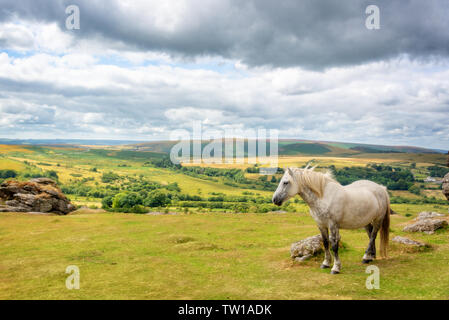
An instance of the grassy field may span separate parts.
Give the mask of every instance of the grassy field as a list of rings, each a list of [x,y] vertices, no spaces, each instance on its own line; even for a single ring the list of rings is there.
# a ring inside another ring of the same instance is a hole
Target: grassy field
[[[127,154],[121,158],[116,151],[109,151],[106,153],[93,153],[81,148],[39,148],[36,150],[24,149],[28,152],[21,152],[23,151],[20,147],[7,146],[4,152],[4,158],[0,158],[0,169],[12,169],[20,171],[30,169],[37,168],[44,171],[52,170],[57,172],[60,184],[67,184],[74,181],[78,178],[93,178],[96,180],[86,182],[87,185],[94,185],[96,182],[103,186],[100,180],[102,173],[107,172],[113,172],[123,176],[141,176],[164,185],[175,182],[177,182],[183,192],[191,194],[201,194],[206,195],[212,192],[221,193],[228,195],[239,195],[243,192],[254,192],[254,190],[241,188],[236,188],[226,185],[219,181],[210,181],[159,168],[141,166],[145,162],[145,158],[132,158]],[[69,196],[76,204],[83,205],[95,204],[100,205],[101,199],[82,199],[78,197]],[[270,192],[259,190],[256,192],[263,196],[271,196]],[[97,172],[91,172],[93,167],[98,168]],[[24,165],[25,162],[30,165]],[[126,163],[126,167],[122,166]]]
[[[322,255],[302,264],[292,262],[289,256],[289,249],[292,242],[318,233],[316,226],[306,212],[279,214],[202,214],[154,216],[82,210],[67,216],[42,216],[8,213],[0,214],[0,299],[449,299],[449,239],[445,230],[433,235],[412,235],[411,238],[429,243],[432,248],[414,251],[391,242],[389,258],[375,261],[381,272],[380,290],[368,290],[365,286],[367,275],[361,260],[367,241],[365,231],[342,231],[343,248],[340,253],[343,264],[342,275],[330,275],[328,270],[319,269]],[[394,209],[401,214],[392,217],[392,235],[402,235],[402,226],[422,210],[447,211],[447,207],[407,205],[395,205]],[[66,268],[71,264],[80,268],[80,290],[69,290],[65,288]]]
[[[391,243],[389,259],[375,261],[381,272],[381,290],[368,290],[365,286],[367,275],[361,261],[368,240],[363,230],[342,231],[343,248],[341,254],[343,265],[342,274],[333,277],[328,270],[320,270],[321,256],[301,264],[292,262],[289,253],[291,243],[318,234],[318,230],[308,213],[308,207],[302,202],[291,202],[291,213],[241,214],[221,213],[216,210],[206,213],[196,208],[189,209],[190,214],[183,214],[175,207],[164,209],[179,212],[175,215],[151,215],[112,213],[84,208],[67,216],[0,213],[0,299],[426,299],[449,299],[449,238],[446,229],[433,235],[415,234],[406,236],[428,243],[430,248],[415,250]],[[118,186],[133,186],[128,182],[147,180],[166,185],[176,182],[184,194],[205,196],[220,194],[230,196],[271,197],[272,191],[247,189],[229,185],[220,177],[191,176],[178,171],[145,165],[149,159],[158,158],[161,154],[123,149],[41,147],[37,146],[0,146],[0,169],[16,170],[25,179],[24,173],[57,172],[59,185],[80,184],[94,188],[104,188]],[[290,155],[280,157],[279,166],[301,166],[311,161],[322,167],[333,165],[337,167],[365,166],[371,163],[385,164],[408,168],[414,163],[413,175],[422,178],[427,177],[427,166],[445,162],[445,155],[388,153],[362,154],[351,150],[346,157],[338,155],[332,147],[329,155]],[[436,204],[411,204],[393,204],[393,209],[401,214],[392,217],[392,235],[404,235],[401,228],[422,211],[448,212],[448,207]],[[66,268],[71,265],[79,266],[81,274],[81,290],[69,290],[65,288]],[[101,207],[101,198],[70,194],[69,198],[78,206]],[[438,185],[428,184],[421,194],[443,199]],[[101,177],[108,171],[120,175],[119,182],[104,183]],[[405,191],[392,191],[393,196],[419,200],[421,196]],[[215,165],[215,167],[246,169],[250,164]],[[247,179],[258,180],[259,174],[245,173]]]
[[[0,169],[11,169],[20,172],[39,170],[43,172],[51,170],[56,172],[61,185],[75,183],[83,179],[92,179],[82,183],[88,186],[105,186],[101,180],[101,175],[106,172],[113,172],[126,177],[141,177],[165,185],[177,182],[183,193],[206,196],[212,193],[218,193],[235,196],[240,195],[244,192],[254,192],[254,190],[234,187],[223,183],[220,179],[207,180],[164,169],[142,165],[152,157],[160,157],[161,153],[139,152],[117,148],[113,150],[109,149],[81,147],[52,147],[0,145]],[[377,154],[360,153],[350,150],[347,156],[332,156],[332,152],[328,155],[318,154],[314,156],[308,155],[280,156],[278,165],[282,167],[293,166],[302,166],[309,162],[324,168],[332,165],[337,168],[363,166],[373,163],[399,166],[405,168],[409,168],[411,163],[416,163],[415,176],[422,179],[427,177],[425,168],[431,165],[445,162],[445,154],[439,154],[375,153]],[[69,197],[75,204],[100,207],[101,199],[81,197],[69,195]],[[244,169],[253,165],[248,163],[240,164],[235,164],[199,165],[220,168],[233,168]],[[440,199],[444,198],[439,190],[424,190],[422,194]],[[416,195],[406,192],[394,192],[393,195],[399,195],[406,198],[415,199]],[[271,192],[257,189],[256,193],[265,197],[271,197]],[[255,180],[259,178],[258,174],[247,173],[246,178]],[[189,167],[193,164],[184,164]],[[92,171],[93,167],[96,171]]]

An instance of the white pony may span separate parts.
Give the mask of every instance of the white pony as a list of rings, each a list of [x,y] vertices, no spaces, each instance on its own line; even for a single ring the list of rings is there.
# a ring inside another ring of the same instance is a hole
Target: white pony
[[[279,206],[289,199],[299,194],[310,207],[310,213],[316,222],[321,233],[325,250],[325,258],[320,268],[329,268],[331,263],[331,256],[329,248],[329,239],[334,255],[334,263],[331,274],[340,274],[341,264],[338,254],[339,240],[340,240],[339,229],[355,229],[364,227],[368,233],[369,244],[362,261],[364,263],[369,263],[376,258],[375,240],[379,229],[381,234],[380,251],[381,255],[385,258],[389,240],[390,208],[390,202],[386,187],[367,180],[360,180],[346,186],[342,186],[335,180],[330,172],[323,173],[317,172],[307,166],[305,169],[289,168],[283,176],[278,187],[273,196],[272,202]]]

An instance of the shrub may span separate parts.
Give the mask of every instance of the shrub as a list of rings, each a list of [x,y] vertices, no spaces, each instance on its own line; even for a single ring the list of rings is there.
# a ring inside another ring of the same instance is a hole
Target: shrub
[[[159,190],[155,190],[151,192],[150,192],[144,201],[144,205],[150,207],[163,207],[167,206],[171,202],[166,193],[163,192]]]
[[[53,170],[49,170],[51,171],[46,171],[45,174],[45,176],[49,177],[47,178],[51,178],[53,179],[58,180],[59,177],[58,176],[57,172]]]
[[[138,193],[132,192],[124,192],[116,195],[114,197],[112,204],[112,208],[115,209],[119,209],[123,208],[128,209],[135,207],[133,206],[141,205],[143,204],[143,200]]]
[[[144,206],[140,205],[136,205],[132,207],[129,211],[130,213],[134,213],[141,214],[147,213],[147,211]]]
[[[103,183],[110,183],[115,181],[121,178],[120,177],[120,176],[112,172],[107,172],[109,173],[103,173],[101,179]]]
[[[3,179],[14,178],[18,176],[17,172],[13,170],[0,170],[0,178]]]
[[[429,175],[433,177],[444,177],[448,172],[449,174],[449,168],[448,168],[441,166],[437,166],[435,165],[427,168],[429,171]]]
[[[104,198],[103,197],[101,204],[102,202],[102,208],[105,209],[110,209],[112,207],[114,196],[108,196]]]
[[[410,192],[414,194],[419,195],[421,194],[421,191],[419,187],[415,185],[413,185],[407,190]]]

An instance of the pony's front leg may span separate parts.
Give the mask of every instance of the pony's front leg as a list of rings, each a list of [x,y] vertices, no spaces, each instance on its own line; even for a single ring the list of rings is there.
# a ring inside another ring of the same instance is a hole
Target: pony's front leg
[[[340,237],[338,227],[334,224],[333,223],[330,227],[330,242],[334,256],[334,263],[333,267],[331,271],[331,274],[340,274],[341,264],[338,253]]]
[[[331,260],[331,254],[329,248],[329,234],[328,229],[327,227],[319,226],[323,242],[325,255],[325,258],[323,262],[320,267],[323,269],[328,268],[330,268]]]

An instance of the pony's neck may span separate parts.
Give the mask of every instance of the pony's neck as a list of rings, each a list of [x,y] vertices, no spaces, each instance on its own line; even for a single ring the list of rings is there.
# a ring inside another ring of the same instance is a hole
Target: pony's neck
[[[302,198],[311,208],[315,207],[316,208],[321,206],[323,200],[324,192],[326,186],[332,179],[326,174],[319,173],[311,171],[307,171],[300,173],[304,176],[297,176],[298,182],[300,186],[298,193]]]
[[[310,207],[315,207],[319,205],[320,200],[316,194],[309,188],[305,186],[297,193],[301,196],[301,197],[309,206]]]

